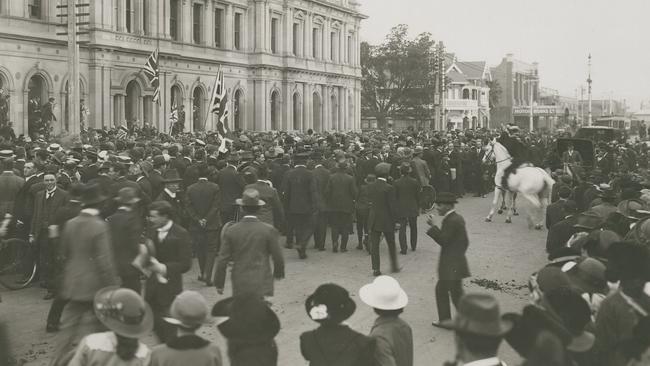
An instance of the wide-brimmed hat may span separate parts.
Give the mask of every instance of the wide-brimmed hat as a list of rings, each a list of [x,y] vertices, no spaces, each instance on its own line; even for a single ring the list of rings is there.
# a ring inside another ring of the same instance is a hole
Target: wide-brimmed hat
[[[242,198],[235,199],[236,204],[242,206],[263,206],[266,204],[265,201],[261,200],[259,191],[253,188],[249,188],[243,191]]]
[[[497,300],[491,295],[487,294],[473,293],[468,293],[460,299],[456,315],[453,319],[441,322],[441,326],[463,333],[494,337],[499,337],[504,335],[509,332],[513,325],[513,321],[502,318]]]
[[[200,326],[208,320],[209,309],[205,299],[201,294],[195,291],[190,291],[186,290],[175,297],[170,309],[170,317],[165,317],[164,320],[169,323],[185,328],[192,329]]]
[[[376,176],[373,174],[369,174],[364,178],[364,182],[368,184],[372,183],[376,181]]]
[[[389,174],[390,173],[391,165],[392,164],[381,162],[383,163],[380,163],[375,166],[375,171],[376,175],[381,176],[385,176]]]
[[[572,284],[582,292],[585,293],[596,293],[607,294],[607,282],[605,277],[606,267],[604,264],[594,258],[586,257],[566,272]]]
[[[408,303],[408,297],[406,293],[395,279],[389,276],[382,275],[384,276],[379,276],[371,283],[363,286],[359,291],[360,299],[366,304],[374,308],[384,310],[396,310],[404,308]]]
[[[646,210],[646,205],[642,200],[638,199],[628,199],[620,202],[617,207],[617,212],[627,218],[632,219],[639,219],[650,216],[650,211]]]
[[[440,192],[437,196],[435,200],[435,203],[444,204],[454,204],[458,203],[456,195],[452,193],[448,192]]]
[[[568,350],[580,353],[585,352],[592,348],[596,337],[591,333],[584,330],[591,320],[591,311],[589,305],[576,290],[569,287],[561,287],[548,292],[544,296],[544,306],[550,313],[558,318],[562,324],[572,335],[572,339],[567,348]]]
[[[138,338],[147,335],[153,328],[154,319],[152,309],[142,298],[138,293],[130,289],[122,288],[115,286],[110,286],[96,292],[94,299],[94,311],[98,319],[108,328],[117,334],[125,337],[134,338]]]
[[[134,187],[123,187],[125,188],[121,188],[118,192],[118,196],[114,199],[117,201],[122,204],[134,204],[142,200],[138,197],[137,192]]]
[[[578,215],[576,224],[573,224],[575,228],[583,229],[592,230],[599,228],[603,224],[603,220],[601,216],[592,211],[587,211]]]
[[[330,283],[319,286],[314,293],[307,298],[305,304],[305,309],[312,320],[321,323],[329,322],[334,323],[339,323],[347,319],[353,314],[356,309],[356,304],[350,297],[348,291],[339,285]]]
[[[217,302],[212,309],[212,315],[216,317],[223,317],[228,319],[218,325],[219,330],[227,339],[252,343],[268,341],[273,339],[278,333],[280,329],[280,322],[278,317],[263,299],[259,295],[252,293],[245,293]]]
[[[166,169],[163,175],[164,183],[178,183],[183,181],[183,180],[179,175],[178,171],[174,168]]]
[[[94,183],[90,183],[85,186],[82,193],[81,200],[84,205],[91,205],[103,202],[108,198],[101,193],[101,188],[98,184]]]

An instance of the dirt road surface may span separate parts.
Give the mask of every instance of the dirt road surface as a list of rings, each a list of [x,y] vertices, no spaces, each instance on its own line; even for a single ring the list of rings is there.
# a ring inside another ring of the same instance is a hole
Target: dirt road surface
[[[467,196],[457,205],[457,212],[465,217],[470,238],[468,256],[472,277],[463,282],[466,292],[480,291],[492,293],[500,301],[502,312],[520,311],[528,300],[527,281],[529,275],[545,263],[544,246],[547,231],[529,231],[523,212],[527,205],[521,197],[518,201],[522,215],[515,217],[513,224],[504,224],[504,216],[497,216],[492,223],[485,223],[484,218],[489,210],[491,198],[476,198]],[[304,300],[322,283],[331,282],[339,284],[349,290],[357,304],[357,311],[347,322],[352,328],[365,333],[369,332],[375,317],[371,309],[360,301],[357,294],[360,287],[373,280],[369,254],[354,249],[357,240],[355,234],[350,237],[350,251],[346,253],[332,253],[329,239],[327,252],[308,251],[309,258],[304,261],[298,260],[296,251],[285,249],[286,267],[286,279],[275,283],[274,309],[280,317],[282,328],[276,340],[279,348],[279,365],[307,365],[299,351],[299,334],[314,328],[318,325],[310,320],[304,310]],[[437,318],[434,294],[439,247],[426,234],[427,226],[424,215],[418,219],[418,250],[398,257],[403,270],[395,276],[409,296],[409,303],[402,317],[413,327],[416,366],[435,365],[454,358],[453,333],[432,327],[431,322]],[[56,335],[45,333],[45,321],[50,302],[41,299],[46,291],[37,286],[24,290],[11,292],[1,289],[0,320],[7,323],[15,360],[18,365],[47,365]],[[200,291],[211,305],[221,298],[214,288],[208,288],[196,281],[198,264],[195,263],[191,272],[185,275],[185,288]],[[225,342],[214,325],[208,325],[201,330],[202,335],[222,345],[224,359],[226,354]],[[504,343],[499,351],[508,364],[517,365],[520,358]],[[381,244],[382,272],[390,275],[386,244]],[[230,291],[227,281],[226,294]],[[153,343],[151,336],[146,342]]]

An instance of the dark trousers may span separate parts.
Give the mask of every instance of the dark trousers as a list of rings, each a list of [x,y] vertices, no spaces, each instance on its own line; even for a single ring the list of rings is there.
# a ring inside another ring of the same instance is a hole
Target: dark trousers
[[[288,220],[293,228],[295,232],[296,246],[298,246],[298,250],[305,254],[306,251],[307,243],[311,235],[313,234],[314,216],[308,213],[289,213],[288,216]]]
[[[326,235],[328,222],[328,213],[322,211],[315,215],[314,220],[314,242],[315,248],[323,249],[325,246]]]
[[[39,233],[36,239],[36,246],[37,250],[36,257],[39,264],[39,276],[40,280],[49,291],[53,288],[53,282],[55,275],[54,270],[55,272],[54,260],[56,253],[56,240],[50,239],[48,237],[48,229],[46,228]]]
[[[364,235],[365,233],[366,237],[369,233],[368,230],[368,221],[369,209],[356,209],[356,226],[358,241],[358,246],[361,247],[363,243]],[[367,242],[366,245],[367,247]]]
[[[218,230],[211,230],[195,229],[190,231],[195,252],[199,263],[200,273],[201,277],[207,280],[211,278],[214,266],[215,258],[219,250],[220,236]]]
[[[47,317],[47,325],[59,325],[63,311],[65,306],[68,302],[68,300],[63,299],[58,296],[56,296],[51,304]]]
[[[352,225],[352,217],[350,213],[346,212],[330,212],[329,217],[329,221],[331,229],[331,237],[333,245],[333,249],[338,249],[339,241],[340,237],[340,246],[342,250],[346,250],[349,237],[350,229]]]
[[[158,304],[154,301],[150,301],[149,303],[152,309],[154,317],[154,333],[158,338],[161,343],[165,343],[172,339],[176,337],[176,327],[168,322],[163,318],[169,316],[169,309],[171,304],[169,305]]]
[[[141,294],[142,286],[140,279],[140,274],[138,273],[132,273],[134,274],[121,275],[121,283],[122,281],[121,287],[130,289],[140,294]]]
[[[403,218],[400,219],[399,240],[400,249],[404,252],[407,251],[406,236],[406,227],[408,223],[410,230],[410,245],[412,250],[415,250],[417,246],[417,216],[413,217]]]
[[[235,220],[235,214],[237,206],[230,204],[224,204],[220,212],[223,223],[226,223],[230,221]]]
[[[286,219],[285,222],[284,233],[286,237],[286,245],[288,246],[292,246],[295,241],[295,228],[294,228],[292,220]]]
[[[373,271],[380,271],[380,257],[379,246],[382,233],[386,240],[388,247],[392,271],[396,272],[398,269],[397,257],[394,231],[381,232],[372,230],[370,233],[371,255],[372,267]]]
[[[441,321],[451,319],[450,296],[455,308],[457,307],[459,300],[463,294],[462,280],[442,280],[442,279],[437,282],[435,290],[436,294],[436,301],[439,319]]]

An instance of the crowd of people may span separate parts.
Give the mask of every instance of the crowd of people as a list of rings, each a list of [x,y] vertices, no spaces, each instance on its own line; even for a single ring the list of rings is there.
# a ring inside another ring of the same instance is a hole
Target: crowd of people
[[[300,336],[300,352],[311,365],[413,365],[413,341],[410,327],[400,316],[409,299],[395,278],[381,274],[380,242],[387,242],[392,274],[402,271],[398,257],[417,250],[422,187],[435,188],[437,215],[428,215],[426,234],[441,247],[435,296],[439,318],[432,325],[455,331],[457,351],[452,364],[499,365],[498,348],[504,339],[531,365],[641,365],[648,361],[648,315],[650,300],[643,287],[649,279],[650,191],[641,171],[647,167],[647,146],[643,141],[597,143],[591,166],[584,165],[591,158],[572,148],[560,152],[557,137],[548,133],[486,130],[319,133],[238,132],[225,144],[215,134],[193,133],[160,134],[151,126],[83,131],[80,141],[55,141],[44,137],[0,136],[0,216],[11,217],[13,224],[5,235],[34,243],[33,249],[23,254],[23,261],[39,262],[38,280],[46,290],[45,299],[52,300],[45,330],[58,333],[55,365],[222,364],[220,349],[195,333],[211,315],[219,319],[219,329],[227,340],[230,365],[276,365],[278,352],[274,338],[280,331],[279,319],[268,304],[273,301],[274,281],[285,277],[284,246],[301,260],[308,260],[308,249],[344,254],[356,235],[356,250],[367,251],[374,282],[359,289],[359,298],[379,315],[369,335],[360,334],[343,323],[357,307],[346,289],[330,283],[321,286],[304,302],[308,316],[321,326]],[[557,181],[547,213],[549,265],[531,276],[532,303],[519,314],[501,314],[494,296],[464,292],[462,281],[471,275],[465,254],[470,246],[462,215],[454,210],[456,202],[469,193],[482,198],[493,188],[495,168],[485,156],[488,143],[496,137],[518,161],[528,161],[552,171]],[[210,309],[200,294],[184,290],[183,281],[195,258],[199,264],[199,280],[223,295],[228,272],[231,276],[232,296]],[[161,344],[151,349],[140,340],[152,330]],[[64,311],[72,315],[64,328],[59,325]]]

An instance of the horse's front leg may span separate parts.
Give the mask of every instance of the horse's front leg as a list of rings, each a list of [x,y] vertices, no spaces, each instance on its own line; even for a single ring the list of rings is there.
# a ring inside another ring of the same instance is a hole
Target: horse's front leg
[[[491,222],[497,205],[499,203],[499,199],[500,191],[498,187],[495,187],[494,193],[494,197],[492,203],[491,208],[488,215],[485,219],[486,222]]]
[[[513,214],[514,216],[518,216],[519,214],[517,211],[516,204],[517,194],[518,193],[514,192],[512,194],[512,208]]]
[[[513,205],[513,201],[512,196],[513,198],[513,193],[507,190],[504,193],[506,205],[506,218],[505,222],[508,223],[512,223]]]

